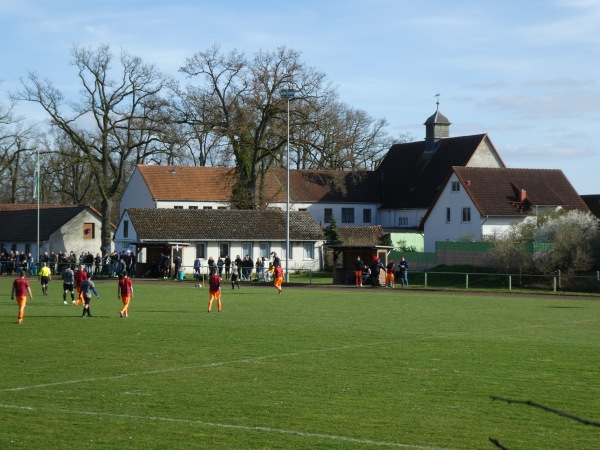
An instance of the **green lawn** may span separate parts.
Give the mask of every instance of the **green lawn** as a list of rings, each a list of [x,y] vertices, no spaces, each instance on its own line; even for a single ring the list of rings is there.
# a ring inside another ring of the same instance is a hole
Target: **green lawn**
[[[16,325],[16,303],[10,300],[10,279],[0,278],[0,448],[230,448],[357,448],[452,449],[494,448],[487,438],[495,438],[510,449],[592,449],[600,447],[600,430],[532,407],[489,400],[491,396],[533,401],[589,419],[600,421],[600,302],[582,299],[507,297],[345,287],[286,287],[281,297],[273,287],[245,286],[234,291],[227,287],[223,291],[224,313],[206,313],[208,289],[195,289],[191,283],[134,281],[135,294],[128,319],[119,319],[116,280],[96,283],[101,297],[92,301],[92,318],[80,319],[80,308],[62,304],[60,280],[51,282],[49,297],[41,297],[38,283],[33,281],[34,301],[28,302],[24,325]]]

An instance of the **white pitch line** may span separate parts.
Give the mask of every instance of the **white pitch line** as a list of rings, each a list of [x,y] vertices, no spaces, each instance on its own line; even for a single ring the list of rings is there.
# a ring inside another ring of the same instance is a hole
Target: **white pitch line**
[[[203,426],[247,431],[273,433],[293,435],[308,438],[316,438],[334,440],[353,443],[369,445],[424,450],[453,450],[449,448],[434,447],[400,443],[385,441],[379,441],[355,438],[345,436],[306,432],[294,430],[289,430],[260,426],[251,426],[227,424],[188,419],[183,419],[153,416],[144,416],[125,414],[108,413],[48,408],[41,408],[26,406],[0,404],[0,408],[11,409],[19,409],[36,412],[41,411],[53,413],[86,415],[125,419],[159,421],[199,425]]]
[[[75,380],[68,380],[34,385],[0,389],[0,392],[22,391],[26,390],[58,386],[62,385],[77,384],[84,382],[90,382],[112,380],[136,376],[141,376],[165,373],[206,368],[223,366],[228,364],[249,363],[276,358],[282,358],[306,354],[333,351],[345,350],[364,347],[387,345],[396,341],[388,341],[386,342],[369,343],[330,348],[309,350],[282,354],[260,356],[252,358],[246,358],[238,360],[224,361],[195,365],[175,367],[127,373],[116,375]]]
[[[248,358],[237,360],[216,362],[196,365],[175,367],[128,373],[116,375],[75,380],[70,380],[26,386],[0,389],[0,392],[22,391],[31,389],[35,389],[88,382],[112,380],[136,376],[141,376],[181,371],[223,366],[228,364],[247,363],[276,358],[282,358],[306,354],[323,352],[344,350],[374,346],[378,346],[395,343],[398,341],[384,341],[386,342],[369,343],[329,348],[309,350],[282,354],[260,356],[253,358]],[[559,325],[566,325],[579,324],[587,322],[594,322],[593,318],[588,320],[523,326],[506,329],[503,331],[515,331]],[[432,333],[428,338],[439,337],[446,337],[459,336],[465,334],[464,332],[453,332],[449,333]]]

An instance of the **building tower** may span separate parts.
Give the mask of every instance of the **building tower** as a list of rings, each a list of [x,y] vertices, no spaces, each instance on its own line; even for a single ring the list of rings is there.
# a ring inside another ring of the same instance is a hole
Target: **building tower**
[[[437,94],[436,109],[435,113],[427,119],[424,124],[426,128],[426,134],[425,139],[426,143],[425,148],[425,153],[435,153],[437,145],[436,144],[440,139],[449,138],[449,130],[451,123],[439,110],[439,94]]]

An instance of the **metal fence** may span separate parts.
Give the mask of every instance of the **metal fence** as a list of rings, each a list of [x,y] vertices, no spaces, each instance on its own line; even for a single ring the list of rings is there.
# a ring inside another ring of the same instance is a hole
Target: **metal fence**
[[[430,288],[484,289],[505,289],[509,291],[516,289],[550,291],[554,292],[563,291],[593,293],[600,293],[600,272],[587,275],[565,275],[560,272],[548,275],[524,274],[520,273],[514,274],[451,272],[443,272],[423,271],[409,273],[409,285]]]

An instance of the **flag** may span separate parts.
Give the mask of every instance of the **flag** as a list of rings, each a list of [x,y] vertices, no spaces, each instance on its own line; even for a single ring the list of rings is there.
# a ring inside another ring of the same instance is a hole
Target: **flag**
[[[33,196],[34,200],[40,199],[39,198],[40,191],[39,182],[40,169],[39,162],[39,154],[36,163],[36,167],[34,173],[34,177]]]

